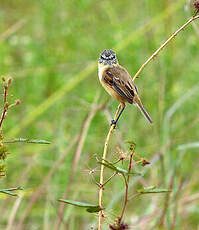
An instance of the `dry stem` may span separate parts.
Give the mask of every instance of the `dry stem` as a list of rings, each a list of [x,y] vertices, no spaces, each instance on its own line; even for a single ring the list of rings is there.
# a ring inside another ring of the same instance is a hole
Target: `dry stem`
[[[15,202],[13,206],[8,220],[8,224],[6,230],[9,230],[14,229],[14,221],[17,211],[19,208],[21,202],[23,198],[23,195],[19,195],[21,196],[19,197],[18,198]]]
[[[169,206],[170,196],[170,192],[168,192],[166,196],[165,202],[164,205],[163,211],[160,218],[159,225],[160,228],[163,228],[164,226],[165,217]],[[174,182],[174,175],[172,175],[168,188],[170,190],[172,190]]]
[[[199,18],[199,15],[194,15],[196,16],[193,16],[182,26],[174,33],[169,37],[169,39],[164,42],[152,55],[140,68],[136,74],[134,75],[133,80],[134,82],[136,79],[141,73],[148,64],[159,54],[161,50],[162,50],[167,46],[169,42],[173,40],[177,35],[180,32],[185,29],[186,25],[187,26],[193,21]]]
[[[82,125],[81,131],[78,144],[75,152],[71,170],[70,173],[68,183],[65,192],[64,196],[65,198],[69,195],[71,188],[71,186],[76,168],[78,165],[78,164],[86,138],[89,128],[94,117],[98,110],[102,109],[105,106],[103,105],[98,105],[99,96],[101,95],[97,94],[91,106],[91,108]],[[63,217],[65,204],[63,203],[62,202],[59,208],[59,213],[56,222],[55,226],[55,230],[59,230],[61,226],[62,220],[63,222]]]
[[[0,42],[4,41],[6,39],[11,36],[11,35],[15,33],[25,25],[26,21],[25,19],[22,19],[20,20],[16,23],[10,27],[4,32],[1,34],[0,35]]]
[[[120,218],[120,222],[121,222],[125,211],[128,200],[128,193],[129,183],[130,177],[130,173],[132,166],[132,162],[133,152],[130,156],[129,164],[128,173],[127,180],[124,174],[123,177],[124,175],[126,189],[125,194],[125,199],[122,211]]]
[[[7,99],[8,90],[8,86],[4,86],[4,92],[3,101],[4,107],[3,105],[3,110],[0,121],[0,129],[2,129],[2,125],[4,120],[5,119],[8,108]]]
[[[103,165],[101,165],[100,178],[100,184],[101,186],[99,188],[99,206],[103,208],[103,191],[104,187],[103,189],[104,179],[104,170],[105,166]],[[115,127],[115,124],[112,124],[110,128],[105,142],[103,155],[102,160],[103,163],[106,158],[110,139],[110,138]],[[103,211],[101,211],[100,210],[99,215],[98,230],[102,230],[103,215]],[[114,119],[115,120],[120,111],[121,107],[121,105],[119,105],[116,112]]]

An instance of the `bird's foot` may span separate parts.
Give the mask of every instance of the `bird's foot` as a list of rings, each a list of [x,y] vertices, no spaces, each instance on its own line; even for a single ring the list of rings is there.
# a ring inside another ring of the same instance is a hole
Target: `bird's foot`
[[[115,129],[116,126],[116,122],[117,124],[116,120],[111,120],[111,125],[110,123],[111,127],[113,124]]]

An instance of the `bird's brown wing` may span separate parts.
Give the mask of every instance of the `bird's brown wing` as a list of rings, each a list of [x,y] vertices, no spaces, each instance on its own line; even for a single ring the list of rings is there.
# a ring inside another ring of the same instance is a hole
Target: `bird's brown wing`
[[[119,66],[116,66],[108,68],[104,71],[103,78],[106,83],[118,93],[121,97],[125,98],[128,102],[132,104],[133,103],[133,99],[135,95],[135,92],[137,95],[137,89],[132,80],[132,79],[126,70],[122,67],[118,65]]]
[[[128,102],[132,104],[133,103],[137,104],[137,105],[142,112],[145,117],[147,118],[150,123],[152,123],[152,121],[149,115],[145,109],[144,108],[140,99],[138,95],[138,91],[132,79],[126,70],[122,67],[118,65],[118,66],[111,67],[106,69],[103,74],[103,78],[106,83],[113,89],[122,97],[126,99]]]

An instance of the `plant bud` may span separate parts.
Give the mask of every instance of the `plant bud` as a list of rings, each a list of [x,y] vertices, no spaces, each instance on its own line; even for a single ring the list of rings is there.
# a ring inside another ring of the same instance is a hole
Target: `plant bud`
[[[8,80],[8,86],[12,83],[13,79],[14,78],[9,77]]]
[[[2,76],[2,80],[4,83],[6,79],[5,76]]]
[[[196,16],[199,12],[199,0],[193,2],[193,6],[195,7],[195,12],[194,16]]]
[[[21,101],[19,99],[15,101],[16,106],[17,105],[21,104]]]

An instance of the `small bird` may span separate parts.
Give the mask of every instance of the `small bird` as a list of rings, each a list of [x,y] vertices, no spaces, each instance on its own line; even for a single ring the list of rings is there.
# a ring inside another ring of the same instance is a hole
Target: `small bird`
[[[116,119],[111,121],[111,125],[116,125],[121,115],[125,108],[125,103],[128,102],[128,103],[137,105],[138,107],[149,122],[152,123],[152,120],[149,115],[144,108],[141,101],[139,97],[138,90],[136,86],[131,77],[125,68],[119,65],[116,55],[116,54],[113,50],[107,49],[100,54],[100,55],[98,63],[98,73],[99,79],[102,85],[109,94],[115,99],[120,102],[120,107],[121,111],[117,115]]]

